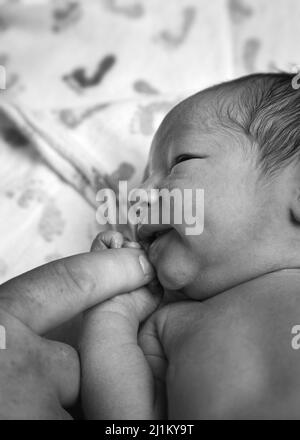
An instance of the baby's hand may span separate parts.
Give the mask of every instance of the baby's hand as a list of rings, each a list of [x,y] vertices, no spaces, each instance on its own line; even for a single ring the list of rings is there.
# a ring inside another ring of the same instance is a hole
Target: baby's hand
[[[132,292],[118,296],[95,307],[84,315],[80,350],[82,371],[82,397],[87,419],[152,419],[158,417],[161,410],[155,398],[155,381],[149,364],[138,344],[138,333],[142,322],[146,320],[158,307],[162,296],[159,290],[154,295],[146,286]],[[125,247],[135,249],[140,248],[139,244],[131,241],[118,232],[110,231],[99,234],[93,242],[92,251],[104,251],[108,249],[120,249]],[[149,264],[146,254],[144,254],[145,264]],[[128,277],[132,276],[129,271]]]
[[[134,249],[140,249],[143,247],[137,242],[133,241],[126,237],[122,233],[115,231],[105,231],[99,233],[94,240],[91,247],[91,252],[101,251],[109,249],[131,248]],[[147,286],[151,292],[155,295],[161,296],[163,294],[163,290],[156,276]],[[164,303],[169,302],[166,297],[169,296],[165,294]],[[118,301],[122,301],[121,296],[114,298]],[[171,296],[175,297],[174,291]]]

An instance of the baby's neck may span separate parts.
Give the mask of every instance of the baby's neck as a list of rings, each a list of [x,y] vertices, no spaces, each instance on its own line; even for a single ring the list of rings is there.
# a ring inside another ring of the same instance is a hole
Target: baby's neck
[[[235,293],[241,294],[241,292],[244,294],[256,292],[259,294],[268,294],[272,291],[273,292],[280,292],[283,294],[296,294],[300,296],[300,268],[296,268],[294,269],[283,269],[272,272],[259,276],[228,290],[227,292],[232,294]]]

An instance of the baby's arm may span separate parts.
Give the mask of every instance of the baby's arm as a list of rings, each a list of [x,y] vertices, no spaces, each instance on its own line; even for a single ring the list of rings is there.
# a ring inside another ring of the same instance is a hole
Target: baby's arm
[[[90,310],[84,316],[80,350],[82,362],[82,391],[83,405],[86,411],[86,417],[90,419],[153,419],[161,416],[161,408],[155,394],[155,381],[150,367],[137,341],[140,324],[157,308],[161,298],[159,293],[153,294],[145,287],[133,292],[117,297],[112,301],[108,301]],[[114,232],[107,232],[97,237],[92,246],[93,251],[104,251],[108,248],[119,248],[124,247],[135,248],[140,246],[125,239],[121,234]]]

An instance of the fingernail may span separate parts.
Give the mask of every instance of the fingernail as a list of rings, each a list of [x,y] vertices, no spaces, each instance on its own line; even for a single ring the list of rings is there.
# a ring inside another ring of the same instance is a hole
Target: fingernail
[[[144,255],[140,255],[139,257],[139,261],[143,271],[146,277],[147,276],[154,275],[154,271],[153,268],[148,260]]]

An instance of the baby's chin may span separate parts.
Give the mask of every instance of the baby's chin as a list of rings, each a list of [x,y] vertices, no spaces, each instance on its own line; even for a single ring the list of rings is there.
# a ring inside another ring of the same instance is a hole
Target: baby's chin
[[[190,297],[190,293],[192,293],[192,291],[195,296],[195,288],[192,287],[193,281],[197,278],[198,270],[195,266],[195,262],[188,259],[190,258],[184,258],[173,253],[171,257],[167,256],[166,253],[161,253],[156,259],[153,263],[155,267],[157,272],[157,276],[160,282],[164,289],[173,290],[181,290],[185,294]]]
[[[157,270],[158,278],[160,282],[164,289],[170,292],[176,292],[180,293],[181,299],[186,299],[199,300],[199,301],[207,299],[210,295],[205,292],[196,282],[193,282],[185,276],[181,278],[177,273],[169,272],[162,270]]]
[[[190,258],[180,258],[174,253],[171,258],[165,255],[161,255],[156,259],[155,266],[158,278],[160,283],[165,290],[174,291],[180,291],[183,297],[194,300],[205,300],[211,296],[206,290],[201,281],[201,277],[199,277],[200,268],[196,263],[196,259],[191,260]]]
[[[195,288],[191,289],[191,287],[199,275],[199,266],[198,259],[192,252],[187,244],[175,230],[174,230],[160,237],[147,251],[149,259],[156,269],[158,278],[161,284],[165,289],[172,290],[181,290],[184,294],[185,290],[190,298],[190,292],[193,291],[193,297],[195,294]]]

